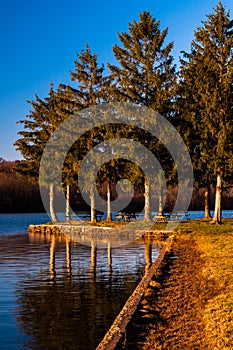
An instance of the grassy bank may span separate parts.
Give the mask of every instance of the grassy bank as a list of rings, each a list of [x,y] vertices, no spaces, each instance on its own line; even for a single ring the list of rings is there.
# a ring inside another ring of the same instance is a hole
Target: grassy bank
[[[195,241],[205,263],[202,273],[205,279],[212,280],[219,288],[219,294],[212,299],[208,301],[203,311],[203,323],[205,327],[206,342],[209,349],[233,349],[233,220],[225,220],[222,225],[216,226],[200,221],[180,224],[177,230],[177,235],[189,237]]]
[[[179,349],[206,349],[210,350],[217,349],[222,350],[233,349],[233,220],[226,220],[222,225],[218,226],[199,220],[181,223],[176,229],[171,253],[166,258],[159,274],[154,277],[154,284],[150,285],[143,297],[140,306],[136,312],[127,330],[126,340],[122,349],[129,350],[162,349],[170,350]]]

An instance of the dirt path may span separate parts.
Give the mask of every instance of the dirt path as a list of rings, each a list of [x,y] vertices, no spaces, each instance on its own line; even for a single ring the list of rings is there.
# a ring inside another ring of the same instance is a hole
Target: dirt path
[[[153,286],[148,289],[127,331],[125,342],[119,349],[130,349],[134,350],[141,349],[164,349],[168,350],[185,349],[208,349],[205,345],[205,334],[201,314],[206,302],[215,295],[219,293],[217,286],[202,277],[201,271],[205,263],[201,258],[196,246],[195,242],[184,238],[176,238],[174,242],[173,251],[166,261],[159,276],[152,282]]]

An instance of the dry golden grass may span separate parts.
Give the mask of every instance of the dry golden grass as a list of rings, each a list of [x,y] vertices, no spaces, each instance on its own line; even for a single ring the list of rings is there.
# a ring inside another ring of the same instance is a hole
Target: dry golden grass
[[[199,220],[182,223],[177,227],[173,248],[173,254],[169,256],[160,274],[155,279],[155,286],[151,285],[146,292],[139,309],[134,316],[130,326],[129,326],[125,343],[120,349],[134,350],[165,349],[163,350],[186,349],[233,350],[233,220],[225,220],[223,225],[215,225]]]
[[[215,226],[202,222],[195,222],[188,224],[181,224],[178,231],[184,233],[190,237],[194,238],[205,261],[205,265],[201,272],[206,279],[213,280],[219,287],[221,292],[207,303],[203,311],[203,319],[205,327],[206,343],[209,349],[218,349],[220,350],[233,349],[233,220],[225,220],[222,225]]]

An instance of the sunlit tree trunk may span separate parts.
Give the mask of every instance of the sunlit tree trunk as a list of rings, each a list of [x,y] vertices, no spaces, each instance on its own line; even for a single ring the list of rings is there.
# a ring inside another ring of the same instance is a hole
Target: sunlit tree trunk
[[[50,212],[51,218],[53,222],[57,222],[58,220],[58,219],[55,212],[54,207],[54,184],[50,184],[49,187],[49,194],[50,208]]]
[[[210,211],[210,185],[208,182],[205,187],[205,191],[204,198],[205,196],[205,201],[204,206],[205,204],[204,213],[204,219],[208,220],[209,219],[211,218]]]
[[[159,182],[159,205],[158,207],[159,215],[162,215],[163,213],[163,199],[162,184],[160,179]]]
[[[144,220],[150,220],[150,193],[149,182],[147,178],[145,178],[145,208],[144,206],[145,213]]]
[[[221,205],[222,199],[222,179],[220,174],[218,174],[217,177],[216,193],[215,196],[215,203],[214,216],[212,220],[212,223],[219,224],[221,224],[222,220],[222,209]]]
[[[111,195],[110,182],[108,182],[107,189],[107,221],[112,221],[111,206]]]
[[[90,196],[91,206],[91,222],[94,223],[96,222],[96,214],[95,205],[95,201],[94,190],[91,190]]]
[[[66,221],[69,221],[70,219],[70,187],[68,184],[66,187]]]

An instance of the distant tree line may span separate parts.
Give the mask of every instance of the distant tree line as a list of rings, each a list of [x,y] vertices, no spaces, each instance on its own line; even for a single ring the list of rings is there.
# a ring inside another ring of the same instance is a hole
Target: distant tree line
[[[0,213],[9,213],[44,212],[44,208],[41,199],[39,186],[37,182],[32,182],[18,174],[16,170],[19,164],[19,161],[7,161],[0,157]],[[90,207],[85,202],[77,191],[77,186],[71,186],[71,206],[74,211],[90,211]],[[204,188],[194,187],[193,195],[190,206],[190,210],[204,210]],[[142,210],[144,206],[144,199],[143,192],[137,192],[132,201],[126,209],[129,212],[138,212]],[[233,188],[230,187],[223,192],[223,209],[232,209],[233,199]],[[171,210],[175,203],[177,188],[171,188],[168,192],[166,205],[164,209],[168,211]],[[211,188],[211,193],[210,197],[211,209],[214,209],[214,188]],[[107,190],[106,183],[102,190],[102,196],[106,198]],[[64,207],[56,208],[56,210],[64,211]],[[115,197],[114,190],[113,192],[113,197]]]
[[[6,161],[0,157],[0,213],[25,212],[41,212],[44,210],[40,195],[38,184],[29,182],[24,178],[18,175],[15,169],[16,165],[16,162],[10,161]]]
[[[139,20],[129,23],[128,32],[118,34],[120,45],[114,45],[113,48],[116,64],[99,65],[97,55],[93,53],[88,45],[76,56],[74,72],[70,72],[71,80],[70,85],[61,84],[56,88],[51,84],[48,96],[41,100],[36,94],[34,101],[30,101],[32,109],[25,119],[19,122],[23,128],[19,133],[20,137],[15,143],[16,148],[20,151],[24,158],[17,166],[17,171],[30,179],[38,180],[40,162],[46,143],[57,127],[70,116],[88,107],[111,102],[129,102],[152,109],[167,118],[177,129],[184,139],[192,159],[196,185],[205,188],[205,218],[210,218],[210,189],[215,187],[215,199],[213,223],[221,223],[222,197],[224,185],[231,183],[233,162],[232,153],[232,117],[233,97],[232,93],[233,71],[233,22],[220,0],[212,14],[208,15],[202,25],[196,29],[189,53],[182,52],[179,71],[175,67],[171,53],[173,43],[165,44],[168,29],[160,31],[160,23],[148,12],[144,11],[139,16]],[[74,184],[78,187],[77,172],[84,156],[95,146],[115,136],[133,139],[146,146],[158,159],[166,175],[167,186],[171,189],[177,187],[177,175],[175,165],[169,153],[156,138],[131,126],[112,125],[90,130],[80,138],[71,148],[63,165],[63,184],[67,200],[67,219],[69,219],[68,206],[71,200],[70,189]],[[108,205],[108,220],[111,220],[111,202],[114,184],[120,179],[127,178],[134,184],[136,192],[143,188],[146,220],[150,217],[150,198],[153,194],[140,168],[121,158],[106,164],[102,167],[96,180],[98,187],[105,186]],[[51,199],[50,211],[53,221],[57,220],[53,205],[55,170],[51,170],[47,183]],[[93,188],[87,188],[91,201],[91,220],[96,221]]]

